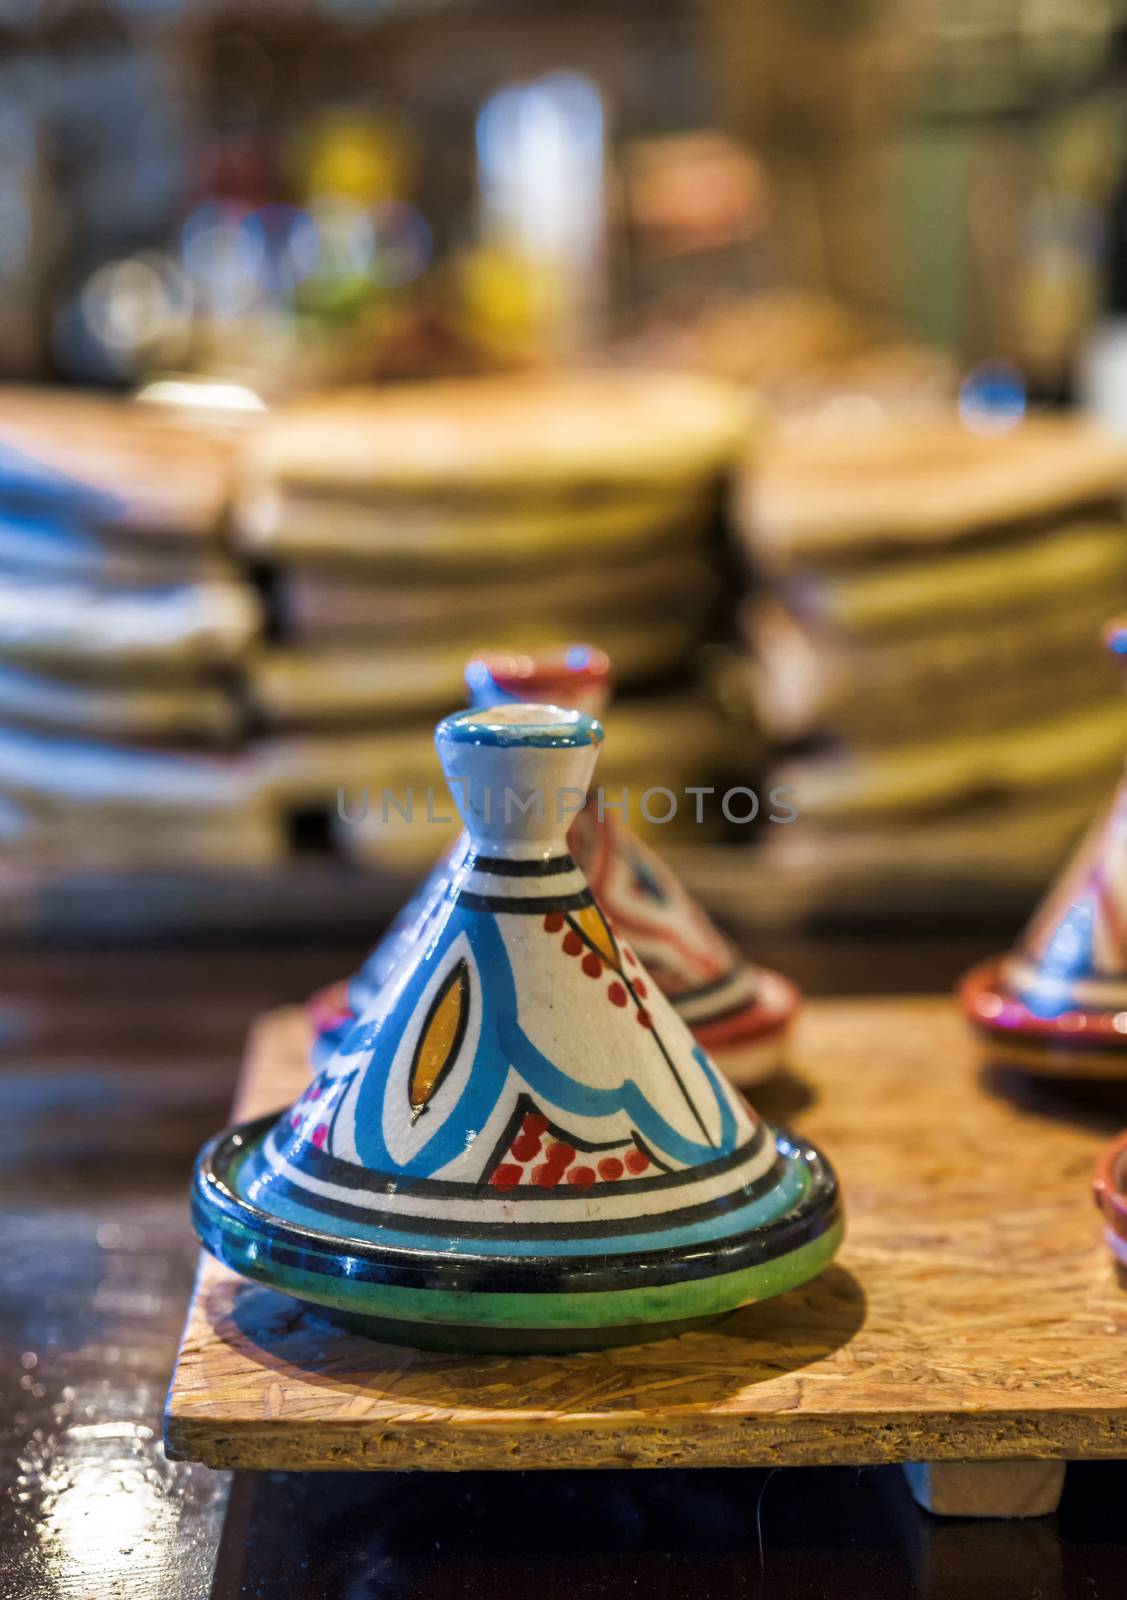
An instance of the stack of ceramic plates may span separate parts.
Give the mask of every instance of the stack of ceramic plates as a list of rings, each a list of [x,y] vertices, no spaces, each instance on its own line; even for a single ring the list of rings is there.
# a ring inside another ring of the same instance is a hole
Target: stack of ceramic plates
[[[110,399],[11,388],[0,395],[0,789],[8,848],[56,864],[86,861],[126,866],[256,859],[277,853],[271,828],[263,823],[232,750],[242,728],[240,669],[261,622],[259,599],[222,543],[233,457],[226,441],[156,421],[140,408]]]
[[[429,384],[341,391],[279,408],[247,441],[236,521],[240,548],[260,567],[275,603],[272,638],[251,654],[250,697],[260,725],[277,736],[265,754],[282,790],[304,805],[335,803],[340,784],[438,779],[429,733],[435,715],[461,703],[465,661],[479,647],[532,648],[579,637],[608,650],[621,687],[636,694],[686,681],[696,649],[710,629],[720,589],[715,547],[724,476],[747,446],[747,406],[725,385],[691,377],[594,371],[439,381]]]
[[[895,327],[830,297],[791,288],[776,288],[746,298],[713,300],[683,322],[666,318],[630,341],[633,358],[658,362],[750,386],[773,417],[804,426],[820,419],[859,413],[919,417],[949,404],[955,388],[954,365],[944,352],[912,341]]]
[[[1098,643],[1101,624],[1127,597],[1127,533],[1120,500],[1127,482],[1127,449],[1064,417],[1031,418],[1004,433],[982,434],[947,416],[860,432],[768,444],[740,496],[739,521],[764,582],[746,609],[745,628],[760,711],[779,745],[794,752],[775,777],[795,790],[800,821],[770,838],[778,859],[834,884],[852,883],[867,900],[924,877],[984,884],[999,875],[1030,891],[1041,884],[1121,764],[1127,720],[1118,679]]]

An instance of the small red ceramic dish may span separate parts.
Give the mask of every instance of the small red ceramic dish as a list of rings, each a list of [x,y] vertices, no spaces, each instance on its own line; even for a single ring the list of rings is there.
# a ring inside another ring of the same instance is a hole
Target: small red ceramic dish
[[[1127,1129],[1105,1149],[1098,1161],[1094,1177],[1094,1196],[1105,1225],[1105,1238],[1118,1264],[1127,1269]]]
[[[993,1060],[1043,1074],[1108,1079],[1127,1078],[1127,1009],[1099,1010],[1068,1006],[1051,1015],[1036,1012],[1017,994],[1006,974],[1012,958],[995,957],[974,968],[961,980],[958,993],[964,1013]]]
[[[602,715],[610,698],[612,687],[611,663],[605,652],[587,644],[573,644],[553,649],[545,649],[532,653],[479,651],[466,666],[465,681],[471,703],[487,706],[502,698],[563,705],[597,716]]]

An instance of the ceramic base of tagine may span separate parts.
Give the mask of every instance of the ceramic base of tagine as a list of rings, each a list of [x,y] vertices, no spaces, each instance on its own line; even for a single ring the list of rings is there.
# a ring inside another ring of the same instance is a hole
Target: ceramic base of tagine
[[[714,1056],[730,1080],[743,1087],[762,1080],[781,1066],[799,1003],[798,989],[781,974],[745,960],[661,859],[612,812],[591,802],[573,817],[567,845],[598,900],[624,938],[628,938],[661,989],[696,1037]],[[601,715],[610,696],[610,663],[604,653],[585,644],[531,654],[482,653],[469,663],[465,677],[471,704],[479,708],[524,700],[542,701]],[[319,993],[310,1001],[315,1064],[330,1052],[353,1016],[367,1004],[393,971],[401,950],[432,903],[438,903],[452,864],[444,860],[352,980]]]
[[[819,1151],[769,1129],[727,1083],[596,902],[555,820],[557,795],[589,784],[602,728],[583,712],[512,703],[448,718],[438,726],[438,749],[467,826],[439,905],[298,1102],[285,1113],[220,1135],[201,1152],[194,1181],[193,1217],[204,1245],[229,1267],[397,1342],[451,1349],[578,1349],[660,1337],[788,1289],[822,1270],[836,1250],[843,1226],[836,1180]]]

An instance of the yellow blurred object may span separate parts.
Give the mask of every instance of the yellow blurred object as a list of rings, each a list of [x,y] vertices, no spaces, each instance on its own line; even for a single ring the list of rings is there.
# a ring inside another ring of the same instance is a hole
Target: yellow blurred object
[[[357,113],[335,112],[326,118],[313,137],[306,164],[306,185],[309,196],[331,196],[363,203],[402,196],[406,189],[410,164],[405,139],[397,128]]]
[[[1021,360],[1043,383],[1050,387],[1098,310],[1099,285],[1085,259],[1052,244],[1038,252],[1028,264],[1016,292],[1017,322],[1016,336]]]
[[[544,343],[568,303],[564,283],[549,266],[513,252],[481,248],[462,257],[458,270],[459,297],[468,332],[491,348],[504,350],[515,356],[531,357]]]

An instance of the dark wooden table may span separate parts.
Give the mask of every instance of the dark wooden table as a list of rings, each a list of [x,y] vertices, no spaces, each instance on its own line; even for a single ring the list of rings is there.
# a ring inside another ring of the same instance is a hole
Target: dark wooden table
[[[266,1474],[231,1477],[163,1458],[160,1414],[196,1255],[183,1199],[192,1155],[203,1138],[224,1121],[248,1020],[349,968],[361,951],[321,942],[314,948],[22,952],[0,956],[0,1489],[0,1600],[205,1600],[205,1596],[297,1600],[514,1600],[646,1595],[658,1600],[723,1600],[729,1595],[838,1600],[950,1596],[965,1600],[1120,1600],[1127,1595],[1127,1466],[1074,1467],[1057,1517],[1016,1524],[939,1523],[915,1508],[896,1469],[427,1476]],[[972,936],[787,939],[772,954],[813,993],[938,989],[1005,935],[997,930]],[[1121,1108],[1102,1104],[1095,1112],[1113,1126]]]

